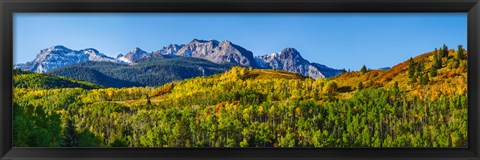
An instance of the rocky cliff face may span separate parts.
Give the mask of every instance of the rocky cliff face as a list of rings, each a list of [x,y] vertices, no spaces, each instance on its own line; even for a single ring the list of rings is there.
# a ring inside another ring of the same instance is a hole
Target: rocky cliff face
[[[181,48],[176,54],[177,56],[192,57],[201,58],[220,64],[230,63],[248,67],[256,67],[258,66],[255,61],[252,52],[240,46],[234,44],[229,41],[225,40],[221,42],[214,40],[207,41],[195,39],[189,43]]]
[[[303,58],[297,50],[293,48],[286,48],[279,53],[275,53],[256,57],[257,64],[258,62],[262,68],[267,68],[283,70],[290,72],[296,72],[305,76],[307,76],[315,79],[320,78],[331,77],[336,75],[342,73],[341,70],[338,70],[319,65],[315,63],[311,63]]]

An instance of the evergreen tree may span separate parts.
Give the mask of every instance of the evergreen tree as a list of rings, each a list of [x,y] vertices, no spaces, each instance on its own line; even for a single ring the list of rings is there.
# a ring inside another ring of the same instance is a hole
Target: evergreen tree
[[[399,92],[399,88],[398,83],[399,82],[395,81],[393,88],[394,93],[398,93]]]
[[[434,77],[437,76],[437,68],[436,70],[433,66],[430,71],[430,77]]]
[[[79,145],[79,135],[74,125],[74,121],[70,119],[67,120],[66,127],[64,131],[64,133],[62,147],[78,147]],[[70,115],[73,116],[73,114]]]
[[[462,45],[458,45],[457,57],[455,57],[459,60],[463,60],[465,57],[464,50]]]
[[[151,102],[150,97],[147,93],[146,98],[147,100],[146,105],[149,106],[151,105]]]
[[[365,66],[364,64],[360,70],[361,73],[364,74],[367,72],[366,64]]]
[[[363,83],[361,82],[359,82],[357,86],[357,90],[363,90],[364,88]]]
[[[447,47],[444,43],[442,50],[441,58],[442,57],[447,57],[448,55],[448,51],[449,53],[448,49],[448,45]]]
[[[417,75],[421,75],[423,73],[424,69],[424,62],[422,59],[419,63],[418,61],[417,68],[417,70],[416,71]]]
[[[413,79],[415,75],[415,63],[412,57],[411,57],[409,61],[409,66],[408,70],[409,78]]]
[[[111,146],[109,147],[128,147],[128,144],[125,142],[121,140],[117,139],[109,145]]]
[[[429,78],[428,74],[423,74],[423,77],[421,74],[421,78],[420,82],[423,86],[424,85],[428,84],[429,80]]]
[[[436,54],[434,54],[434,63],[432,68],[436,69],[440,69],[442,66],[442,57],[440,55]]]
[[[411,82],[414,83],[418,82],[417,81],[417,77],[415,76],[411,78]]]

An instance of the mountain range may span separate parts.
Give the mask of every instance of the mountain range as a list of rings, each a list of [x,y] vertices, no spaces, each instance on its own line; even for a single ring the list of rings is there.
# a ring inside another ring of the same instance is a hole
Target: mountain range
[[[334,69],[321,64],[311,62],[303,58],[295,48],[286,48],[279,52],[274,53],[261,56],[254,56],[252,52],[242,47],[227,40],[220,41],[214,40],[202,40],[194,39],[187,44],[171,44],[153,52],[147,52],[137,47],[133,49],[125,54],[120,54],[115,58],[107,56],[92,48],[80,50],[73,50],[61,45],[54,46],[40,51],[40,52],[34,60],[23,64],[17,64],[13,67],[23,70],[40,73],[45,73],[55,70],[53,73],[65,73],[62,75],[71,76],[73,74],[64,74],[69,71],[59,71],[63,68],[70,66],[89,68],[84,64],[92,64],[87,62],[105,62],[114,63],[129,68],[135,68],[138,64],[146,62],[149,59],[155,59],[157,63],[162,63],[157,59],[171,59],[168,63],[172,65],[176,63],[182,64],[174,61],[181,57],[183,61],[189,58],[194,58],[207,60],[221,67],[215,71],[225,70],[225,66],[241,65],[239,66],[266,69],[271,69],[284,70],[290,72],[295,72],[314,79],[332,77],[342,73],[341,69]],[[209,73],[192,73],[195,72],[202,72],[202,69],[190,73],[193,75],[209,75]],[[155,66],[156,64],[150,62],[149,65]],[[169,74],[164,72],[162,70],[162,74]],[[174,75],[179,73],[170,73]],[[74,76],[70,78],[79,78]],[[202,66],[196,65],[197,68]],[[99,70],[98,66],[95,70]],[[86,78],[87,80],[93,78]]]

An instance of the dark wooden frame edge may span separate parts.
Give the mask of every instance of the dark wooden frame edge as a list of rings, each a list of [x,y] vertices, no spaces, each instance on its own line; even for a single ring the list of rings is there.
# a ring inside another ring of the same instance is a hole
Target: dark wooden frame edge
[[[480,133],[479,120],[479,102],[478,93],[480,89],[478,76],[480,71],[479,61],[480,13],[479,0],[297,0],[194,0],[86,0],[82,1],[78,0],[65,1],[59,0],[0,0],[1,41],[0,45],[1,73],[2,77],[0,81],[0,155],[1,159],[89,159],[93,160],[98,159],[424,159],[479,160],[479,137]],[[418,149],[410,148],[320,148],[316,149],[305,148],[206,148],[101,148],[12,148],[12,78],[13,36],[13,16],[14,12],[149,12],[278,12],[427,12],[468,12],[468,49],[469,53],[468,66],[468,128],[469,139],[467,148],[422,148]]]

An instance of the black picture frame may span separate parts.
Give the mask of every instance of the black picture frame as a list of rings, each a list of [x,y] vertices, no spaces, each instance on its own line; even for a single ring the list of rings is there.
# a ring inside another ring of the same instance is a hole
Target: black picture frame
[[[480,151],[479,144],[479,113],[479,67],[480,9],[479,0],[82,0],[0,0],[1,42],[0,46],[1,58],[0,102],[1,106],[0,113],[0,155],[1,159],[107,159],[318,159],[425,159],[478,160]],[[12,99],[13,15],[17,12],[99,12],[103,13],[108,12],[213,12],[217,13],[228,12],[461,12],[468,13],[468,87],[468,148],[462,148],[322,148],[168,148],[164,149],[160,148],[12,148]]]

